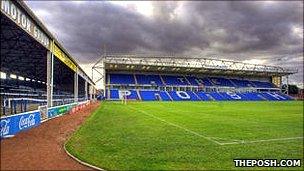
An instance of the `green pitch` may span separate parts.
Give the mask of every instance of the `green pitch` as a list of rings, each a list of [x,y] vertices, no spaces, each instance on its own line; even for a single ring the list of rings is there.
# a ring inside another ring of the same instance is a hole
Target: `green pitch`
[[[98,110],[92,114],[67,143],[66,147],[69,152],[83,161],[108,170],[184,170],[223,169],[228,170],[245,168],[235,168],[233,159],[301,159],[302,167],[280,169],[303,169],[303,102],[298,101],[290,102],[129,102],[126,106],[119,102],[103,102]]]

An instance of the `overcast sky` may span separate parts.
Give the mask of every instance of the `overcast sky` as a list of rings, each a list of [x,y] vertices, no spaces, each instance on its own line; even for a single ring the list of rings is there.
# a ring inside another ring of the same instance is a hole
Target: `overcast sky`
[[[242,61],[252,63],[276,65],[289,68],[297,68],[300,72],[290,78],[292,83],[303,83],[303,2],[299,1],[287,2],[262,1],[216,2],[179,1],[175,2],[156,1],[152,2],[146,1],[142,2],[96,1],[91,2],[85,1],[46,1],[27,1],[27,3],[34,12],[72,55],[90,75],[91,64],[97,61],[102,52],[102,47],[106,44],[107,51],[123,53],[153,53],[187,55]]]

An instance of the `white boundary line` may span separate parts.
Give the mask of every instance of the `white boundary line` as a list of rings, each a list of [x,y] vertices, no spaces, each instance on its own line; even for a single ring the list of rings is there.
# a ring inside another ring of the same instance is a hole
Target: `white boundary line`
[[[279,141],[290,140],[299,139],[303,139],[303,137],[296,137],[278,138],[270,139],[254,140],[250,141],[240,140],[231,140],[234,142],[224,142],[222,143],[218,141],[214,140],[215,139],[223,139],[225,138],[213,137],[208,137],[191,130],[188,129],[179,125],[169,122],[154,115],[140,109],[127,105],[127,107],[140,112],[155,119],[162,121],[162,122],[175,127],[182,129],[187,132],[205,139],[210,141],[216,144],[221,145],[225,145],[242,144],[258,143],[263,142]]]
[[[210,137],[210,138],[218,140],[222,140],[226,141],[230,142],[228,141],[237,142],[242,142],[242,140],[232,139],[223,138],[217,137]],[[222,144],[222,143],[221,142],[221,144]]]
[[[105,171],[104,169],[98,167],[85,162],[81,160],[69,153],[67,149],[66,148],[66,142],[63,146],[64,149],[68,156],[75,160],[79,163],[85,166],[98,170]]]
[[[167,124],[181,129],[187,132],[195,135],[210,141],[216,144],[221,145],[221,143],[217,141],[212,139],[212,138],[205,136],[193,131],[186,128],[173,123],[167,121],[153,115],[148,113],[148,112],[132,107],[127,105],[128,107],[132,109],[140,112],[146,115],[154,118],[155,119],[162,121],[162,122]]]
[[[106,170],[99,167],[95,166],[81,160],[70,153],[68,151],[66,148],[66,145],[67,143],[76,132],[80,129],[81,126],[82,125],[78,126],[70,136],[70,137],[66,139],[63,145],[63,148],[67,155],[78,162],[79,163],[90,168],[92,168],[96,170],[99,170],[104,171]],[[92,115],[94,113],[93,111]]]
[[[266,142],[277,141],[292,140],[299,139],[303,139],[303,137],[289,137],[285,138],[279,138],[271,139],[255,140],[249,141],[241,140],[238,142],[233,142],[221,143],[221,145],[225,145],[240,144],[248,144],[253,143]]]

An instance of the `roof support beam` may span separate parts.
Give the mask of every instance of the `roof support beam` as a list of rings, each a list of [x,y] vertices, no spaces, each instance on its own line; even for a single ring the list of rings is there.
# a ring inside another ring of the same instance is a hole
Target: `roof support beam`
[[[53,70],[54,66],[53,61],[54,63],[53,58],[54,58],[53,54],[49,51],[47,51],[47,105],[48,107],[52,107],[53,105]]]
[[[78,68],[77,70],[74,74],[74,102],[78,102]]]

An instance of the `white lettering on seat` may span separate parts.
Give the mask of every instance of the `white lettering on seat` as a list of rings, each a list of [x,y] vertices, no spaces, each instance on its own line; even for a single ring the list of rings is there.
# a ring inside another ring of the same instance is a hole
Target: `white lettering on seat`
[[[240,96],[235,93],[229,92],[226,93],[233,99],[237,100],[242,99]]]
[[[181,98],[182,99],[190,99],[189,93],[188,95],[187,92],[181,91],[176,91],[177,96]]]
[[[131,95],[131,91],[125,90],[119,90],[119,99],[124,99],[124,95],[125,97]]]

